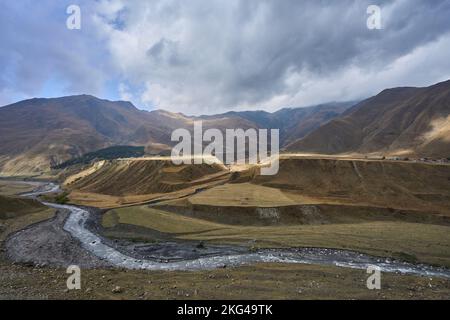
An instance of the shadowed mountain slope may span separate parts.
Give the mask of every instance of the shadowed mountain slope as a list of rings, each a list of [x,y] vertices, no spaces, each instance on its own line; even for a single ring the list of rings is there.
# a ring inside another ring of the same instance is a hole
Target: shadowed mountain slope
[[[2,171],[13,174],[39,172],[73,157],[79,156],[87,152],[112,145],[131,144],[168,143],[167,128],[157,124],[157,114],[152,114],[138,110],[131,103],[102,100],[91,96],[76,96],[52,99],[31,99],[0,108],[0,163]]]
[[[88,95],[81,95],[50,99],[30,99],[0,108],[0,171],[2,175],[20,175],[37,174],[70,159],[107,147],[120,145],[145,146],[147,153],[155,154],[170,149],[174,143],[169,140],[174,129],[181,128],[192,129],[194,120],[202,120],[204,129],[215,128],[222,130],[237,128],[281,128],[283,137],[300,137],[344,111],[350,104],[343,104],[297,109],[284,109],[276,113],[256,112],[235,112],[211,116],[192,117],[160,110],[149,112],[137,109],[130,102],[102,100]]]
[[[410,87],[389,89],[352,107],[340,116],[316,129],[305,137],[290,144],[286,149],[293,151],[310,152],[328,154],[353,153],[377,153],[391,155],[425,156],[430,157],[450,157],[450,80],[425,88],[414,88]]]

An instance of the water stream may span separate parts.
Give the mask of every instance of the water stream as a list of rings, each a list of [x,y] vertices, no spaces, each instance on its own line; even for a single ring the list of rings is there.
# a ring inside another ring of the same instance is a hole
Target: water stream
[[[221,254],[194,259],[163,262],[157,259],[137,259],[122,252],[102,241],[101,237],[90,230],[86,226],[90,214],[87,210],[71,205],[62,205],[44,202],[42,203],[49,207],[68,210],[70,213],[64,225],[64,229],[80,242],[84,248],[96,256],[114,266],[132,269],[161,270],[204,270],[230,266],[236,266],[263,262],[292,263],[335,266],[340,267],[359,269],[366,269],[370,266],[376,266],[383,272],[393,272],[425,276],[450,278],[450,270],[421,264],[415,264],[384,258],[378,258],[352,251],[331,249],[311,248],[279,249],[264,249],[253,252],[248,252],[233,254]],[[39,187],[35,190],[22,196],[34,197],[59,190],[59,185],[50,183]]]

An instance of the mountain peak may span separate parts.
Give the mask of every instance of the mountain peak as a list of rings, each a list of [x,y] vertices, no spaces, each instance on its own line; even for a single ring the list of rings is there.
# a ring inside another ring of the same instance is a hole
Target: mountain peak
[[[330,154],[353,153],[378,153],[386,155],[403,155],[433,157],[448,157],[448,140],[442,137],[448,134],[448,129],[445,125],[445,121],[450,113],[450,81],[446,81],[427,87],[402,87],[387,89],[347,110],[342,116],[335,119],[317,129],[304,138],[297,141],[287,148],[296,151]],[[431,131],[440,133],[438,135],[430,135]]]

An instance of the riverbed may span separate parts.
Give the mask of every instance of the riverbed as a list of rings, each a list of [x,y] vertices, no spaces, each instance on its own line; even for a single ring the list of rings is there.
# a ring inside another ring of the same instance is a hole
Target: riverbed
[[[375,257],[352,251],[321,248],[264,249],[253,251],[245,247],[217,246],[211,251],[206,250],[197,257],[189,259],[179,257],[190,256],[187,251],[184,255],[182,250],[194,250],[191,245],[184,245],[183,240],[177,240],[177,242],[159,242],[158,247],[164,252],[164,256],[158,256],[158,251],[154,251],[152,258],[137,258],[136,255],[112,244],[112,242],[95,232],[95,228],[88,226],[93,223],[92,214],[88,209],[70,205],[62,205],[44,202],[46,206],[57,209],[59,213],[66,212],[64,219],[60,219],[61,227],[86,253],[86,259],[94,257],[95,263],[80,263],[89,267],[97,267],[110,266],[118,268],[173,271],[178,270],[204,270],[260,263],[290,263],[335,266],[344,268],[365,269],[369,267],[377,267],[380,271],[425,276],[450,278],[450,270],[421,264],[414,264],[386,258]],[[35,190],[22,196],[37,198],[40,195],[58,191],[59,187],[56,183],[39,184]],[[11,247],[11,243],[19,243],[21,231],[12,236],[7,247]],[[33,232],[39,232],[37,226],[31,226],[27,230],[29,239]],[[15,256],[21,258],[20,251],[15,250]],[[142,243],[142,247],[153,245]],[[74,257],[70,262],[78,262]],[[56,224],[58,219],[54,219]]]

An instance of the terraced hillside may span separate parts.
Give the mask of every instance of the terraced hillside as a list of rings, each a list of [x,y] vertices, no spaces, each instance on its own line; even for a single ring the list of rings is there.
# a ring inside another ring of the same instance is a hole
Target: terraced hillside
[[[450,166],[409,162],[285,157],[280,160],[280,172],[274,176],[261,176],[257,174],[258,168],[232,172],[229,181],[182,197],[173,197],[159,203],[148,203],[109,210],[103,217],[104,234],[111,238],[145,241],[160,237],[164,239],[183,239],[221,244],[235,244],[254,247],[320,247],[355,250],[375,255],[449,266],[450,226]]]
[[[83,202],[83,198],[90,198],[94,196],[111,201],[111,206],[142,201],[149,200],[175,192],[181,192],[177,196],[193,193],[200,189],[225,182],[229,179],[229,171],[223,165],[217,164],[182,165],[178,166],[173,165],[170,159],[143,159],[102,161],[95,164],[91,167],[65,180],[65,187],[72,191],[71,199]]]
[[[252,183],[282,190],[292,199],[306,199],[318,203],[328,203],[377,206],[404,209],[431,211],[450,214],[450,165],[435,165],[420,163],[393,161],[376,161],[325,159],[288,158],[280,160],[280,170],[276,176],[264,176],[256,175],[251,179]]]

